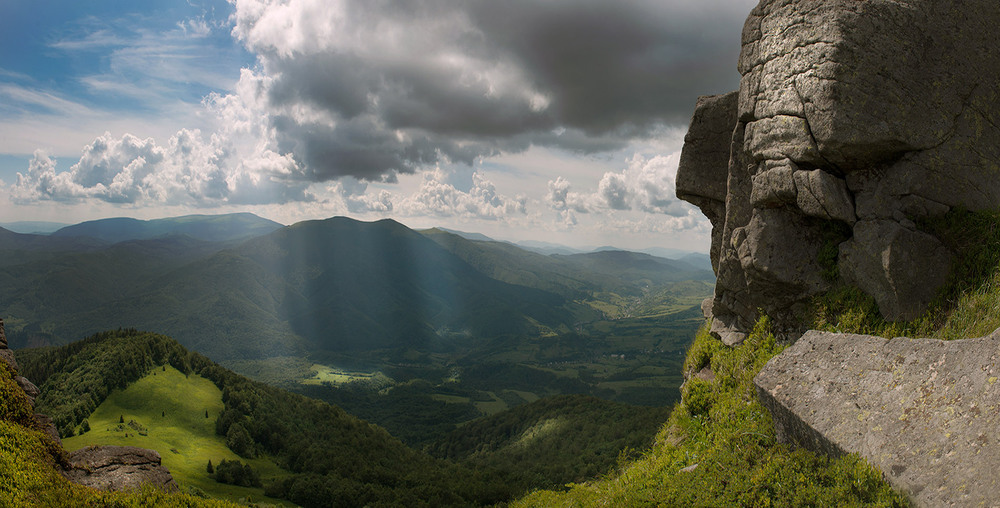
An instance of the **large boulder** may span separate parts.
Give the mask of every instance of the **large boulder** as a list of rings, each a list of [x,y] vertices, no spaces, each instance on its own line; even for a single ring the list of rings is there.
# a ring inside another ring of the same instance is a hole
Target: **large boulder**
[[[718,277],[713,311],[717,336],[738,336],[750,328],[761,310],[775,318],[780,332],[797,336],[806,301],[832,285],[851,282],[876,298],[881,312],[890,320],[911,319],[920,313],[946,278],[953,257],[938,240],[917,228],[918,218],[943,214],[955,206],[973,210],[997,208],[1000,196],[1000,52],[993,51],[995,23],[1000,22],[1000,2],[972,0],[959,4],[923,0],[762,0],[745,21],[738,67],[742,77],[738,93],[699,99],[688,133],[676,179],[678,196],[699,206],[713,223],[712,254]],[[802,256],[840,250],[832,267]],[[907,264],[925,257],[915,268]]]
[[[902,338],[887,340],[878,337],[810,331],[776,357],[772,358],[754,379],[760,401],[771,413],[778,440],[829,454],[857,453],[879,468],[893,486],[907,493],[917,506],[996,506],[998,499],[997,472],[1000,468],[1000,439],[996,432],[1000,422],[1000,329],[987,337],[950,341]]]
[[[72,468],[63,473],[70,481],[97,489],[118,491],[141,488],[142,484],[149,484],[168,492],[175,492],[179,490],[168,469],[161,465],[161,457],[156,451],[130,446],[94,446],[81,449],[70,453],[68,458]]]

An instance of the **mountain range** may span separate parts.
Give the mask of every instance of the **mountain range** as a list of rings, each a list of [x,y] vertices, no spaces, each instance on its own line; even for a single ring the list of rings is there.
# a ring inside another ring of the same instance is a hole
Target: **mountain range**
[[[249,214],[194,216],[149,221],[110,219],[69,226],[47,236],[0,232],[0,305],[5,312],[13,346],[57,344],[108,328],[131,327],[160,331],[217,360],[263,358],[315,351],[342,351],[416,347],[427,350],[496,337],[570,330],[580,320],[596,319],[600,313],[579,301],[594,290],[638,295],[644,285],[690,280],[713,281],[712,273],[680,261],[620,251],[551,256],[539,255],[506,243],[468,240],[436,229],[421,234],[389,219],[368,223],[340,217],[285,226]]]

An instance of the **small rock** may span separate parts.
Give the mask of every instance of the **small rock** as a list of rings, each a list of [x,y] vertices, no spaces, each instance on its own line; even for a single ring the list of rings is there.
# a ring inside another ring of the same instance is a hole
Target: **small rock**
[[[59,435],[58,430],[53,421],[49,416],[38,413],[37,412],[34,416],[35,425],[37,429],[41,430],[47,434],[62,448],[62,443]]]
[[[697,372],[694,377],[702,380],[708,382],[712,382],[715,380],[716,376],[714,372],[709,365],[707,365]]]
[[[699,463],[696,463],[689,466],[683,468],[678,471],[678,472],[683,473],[689,473],[695,471],[698,467]]]
[[[37,386],[27,379],[22,376],[16,376],[14,379],[20,386],[29,397],[33,400],[37,398],[40,393],[40,391]]]

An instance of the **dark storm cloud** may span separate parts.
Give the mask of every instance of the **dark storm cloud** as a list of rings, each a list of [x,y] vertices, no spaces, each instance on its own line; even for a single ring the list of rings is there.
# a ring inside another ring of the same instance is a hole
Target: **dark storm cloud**
[[[481,156],[526,149],[532,145],[551,146],[587,153],[618,149],[664,125],[686,123],[697,95],[724,92],[737,86],[736,63],[741,22],[753,4],[751,0],[664,1],[548,0],[461,0],[308,2],[296,1],[237,0],[235,34],[259,56],[268,85],[269,114],[281,151],[290,150],[308,179],[323,180],[345,175],[372,180],[445,161],[469,163]]]
[[[646,1],[609,2],[602,0],[559,0],[544,2],[524,0],[512,0],[503,2],[475,2],[471,10],[477,24],[489,38],[504,47],[526,70],[536,85],[552,94],[554,114],[561,124],[600,135],[627,125],[645,127],[660,122],[682,122],[690,117],[693,101],[698,95],[737,87],[735,61],[739,48],[738,31],[730,31],[747,14],[739,9],[712,12],[708,9],[693,9],[680,2]],[[709,5],[725,6],[718,2],[705,2]]]

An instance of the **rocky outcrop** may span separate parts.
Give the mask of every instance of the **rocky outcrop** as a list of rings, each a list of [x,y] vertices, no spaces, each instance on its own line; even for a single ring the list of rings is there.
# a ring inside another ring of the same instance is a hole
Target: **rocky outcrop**
[[[161,465],[161,457],[156,451],[130,446],[97,446],[80,449],[69,454],[69,461],[72,467],[64,472],[64,476],[76,483],[102,490],[124,490],[141,488],[142,484],[150,484],[168,492],[175,492],[179,490],[168,469]]]
[[[685,143],[676,180],[678,196],[699,206],[713,224],[712,255],[718,278],[713,306],[713,332],[728,343],[739,343],[761,309],[775,320],[784,333],[796,335],[806,300],[840,283],[853,284],[875,298],[883,315],[890,320],[910,319],[922,312],[946,279],[953,257],[938,239],[916,227],[919,218],[944,214],[954,206],[974,210],[998,207],[1000,193],[1000,53],[991,50],[995,23],[1000,20],[1000,4],[989,0],[973,0],[959,4],[921,0],[762,0],[745,22],[738,68],[742,76],[739,92],[699,99]]]
[[[87,486],[104,490],[121,490],[137,488],[146,483],[170,492],[177,492],[178,488],[168,469],[161,465],[161,457],[156,451],[134,447],[110,446],[98,446],[82,449],[68,454],[68,468],[63,469],[63,475],[71,481]],[[31,424],[38,430],[45,431],[61,449],[62,444],[56,427],[51,418],[46,415],[35,413]],[[6,340],[4,322],[0,318],[0,361],[8,364],[15,374],[20,368]],[[25,394],[32,408],[40,392],[37,386],[22,376],[14,374],[14,380]]]
[[[809,331],[782,353],[770,360],[754,379],[760,401],[770,410],[779,440],[829,454],[858,453],[884,472],[891,485],[907,493],[917,506],[996,506],[1000,465],[1000,437],[996,434],[1000,419],[1000,329],[987,337],[950,341],[902,338],[888,340],[877,337]]]

